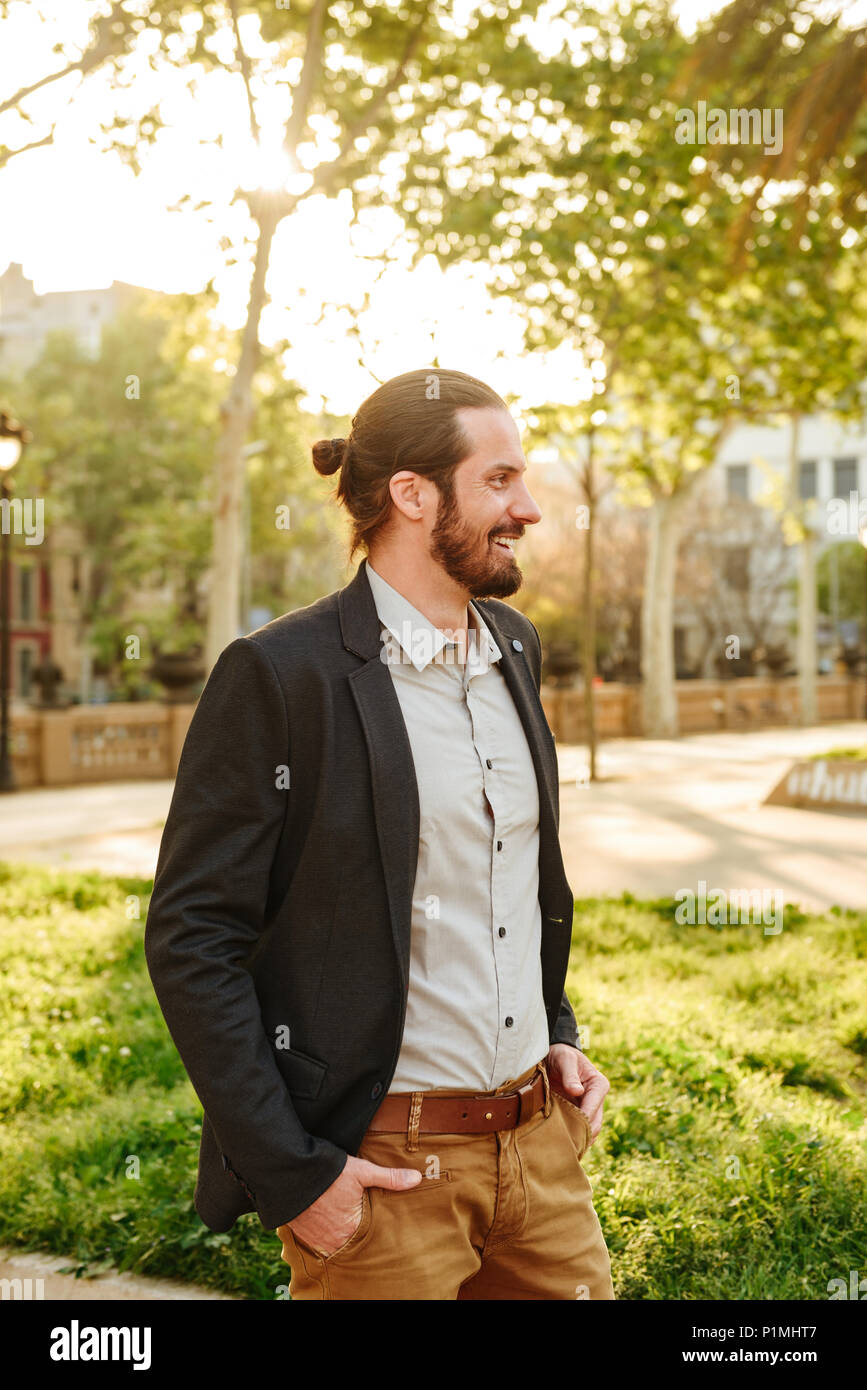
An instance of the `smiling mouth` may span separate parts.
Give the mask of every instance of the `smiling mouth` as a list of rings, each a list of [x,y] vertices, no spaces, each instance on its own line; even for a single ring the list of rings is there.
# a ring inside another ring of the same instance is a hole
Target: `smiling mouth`
[[[508,553],[512,554],[514,550],[514,545],[518,537],[496,536],[492,541],[493,544],[503,549]]]

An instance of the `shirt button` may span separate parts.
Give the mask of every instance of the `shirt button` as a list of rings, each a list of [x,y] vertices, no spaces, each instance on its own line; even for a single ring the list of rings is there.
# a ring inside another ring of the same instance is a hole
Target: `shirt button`
[[[498,840],[496,845],[497,851],[501,851],[502,849],[502,841]]]
[[[500,938],[504,938],[506,935],[506,929],[503,927],[499,927],[498,934]]]
[[[514,1021],[512,1016],[507,1016],[505,1020],[505,1027],[509,1027],[513,1026]]]
[[[371,1098],[374,1099],[378,1098],[381,1093],[383,1088],[382,1083],[378,1082],[373,1086],[371,1093]]]
[[[515,639],[512,643],[514,650],[519,652],[523,651],[523,646],[520,640]]]
[[[492,765],[492,761],[490,758],[486,759],[486,766],[488,769],[492,769],[493,763]]]

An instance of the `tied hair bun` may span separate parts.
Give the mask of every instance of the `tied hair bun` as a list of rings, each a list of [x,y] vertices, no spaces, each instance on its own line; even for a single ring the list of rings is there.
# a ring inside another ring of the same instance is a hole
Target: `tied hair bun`
[[[347,450],[347,440],[342,438],[336,438],[329,440],[318,440],[312,447],[313,462],[317,472],[324,476],[334,474],[342,466]]]

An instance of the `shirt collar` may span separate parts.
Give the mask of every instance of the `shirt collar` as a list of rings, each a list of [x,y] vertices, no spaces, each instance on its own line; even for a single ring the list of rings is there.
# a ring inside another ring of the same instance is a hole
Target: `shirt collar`
[[[450,640],[444,632],[436,627],[373,569],[368,560],[364,563],[378,615],[383,626],[383,638],[388,632],[392,642],[403,653],[403,657],[420,673],[431,663],[458,665],[458,644]],[[466,653],[466,678],[482,674],[502,655],[479,611],[471,601],[468,607],[468,633]]]

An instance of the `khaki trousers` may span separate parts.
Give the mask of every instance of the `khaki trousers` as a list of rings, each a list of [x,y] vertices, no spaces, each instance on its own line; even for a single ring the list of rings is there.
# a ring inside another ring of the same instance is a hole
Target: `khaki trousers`
[[[519,1128],[484,1134],[419,1134],[416,1147],[406,1133],[366,1133],[357,1155],[383,1166],[415,1167],[425,1175],[417,1188],[399,1192],[373,1186],[365,1189],[361,1221],[356,1231],[340,1249],[326,1257],[300,1241],[285,1227],[285,1255],[291,1267],[290,1298],[301,1300],[535,1300],[614,1299],[609,1256],[592,1200],[592,1188],[581,1164],[590,1141],[590,1125],[577,1107],[553,1091],[544,1109]],[[487,1094],[498,1095],[531,1078],[533,1069]],[[443,1090],[425,1094],[480,1094]]]

